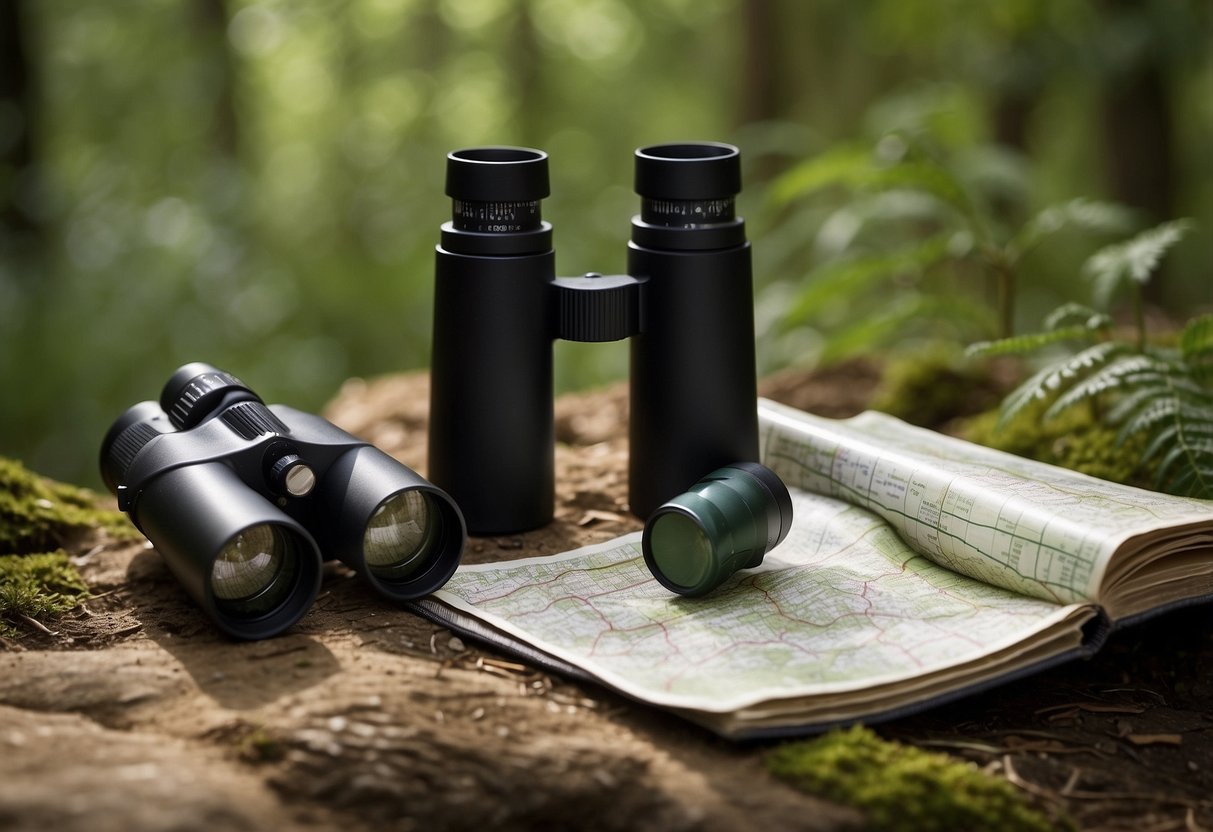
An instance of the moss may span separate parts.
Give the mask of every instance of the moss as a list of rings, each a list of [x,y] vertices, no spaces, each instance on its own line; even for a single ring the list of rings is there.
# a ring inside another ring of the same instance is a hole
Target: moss
[[[809,793],[859,809],[865,814],[866,828],[873,830],[945,830],[966,829],[1043,830],[1074,827],[1066,820],[1060,824],[1029,805],[1025,799],[1010,783],[980,771],[973,764],[881,739],[865,727],[857,726],[845,731],[835,731],[814,740],[792,743],[776,748],[767,759],[768,767],[776,776]]]
[[[280,761],[285,755],[285,748],[282,742],[265,729],[258,728],[253,731],[242,739],[240,746],[240,753],[243,758],[253,763],[264,763]]]
[[[967,420],[962,429],[963,436],[971,441],[1115,482],[1150,487],[1150,472],[1141,470],[1139,464],[1146,437],[1139,435],[1117,445],[1117,429],[1100,424],[1089,406],[1076,406],[1047,421],[1042,418],[1049,401],[1029,405],[1011,422],[999,427],[997,411],[992,411]]]
[[[956,345],[939,343],[924,346],[905,356],[892,357],[886,363],[879,386],[873,396],[872,407],[898,417],[912,424],[930,427],[938,427],[957,417],[980,412],[996,405],[1001,394],[987,364],[968,359]]]
[[[96,495],[86,490],[51,481],[38,476],[16,461],[0,457],[0,554],[44,552],[60,548],[74,536],[91,529],[102,528],[119,537],[137,539],[138,533],[120,512],[98,508]]]
[[[27,619],[42,620],[69,611],[88,595],[88,587],[64,551],[50,553],[0,556],[0,634],[13,635],[17,632],[13,625]]]

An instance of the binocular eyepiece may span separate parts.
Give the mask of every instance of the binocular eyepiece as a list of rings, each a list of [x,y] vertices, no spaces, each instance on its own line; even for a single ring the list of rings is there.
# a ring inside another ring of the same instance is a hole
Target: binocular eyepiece
[[[709,473],[738,487],[710,488],[696,506],[718,499],[744,506],[755,493],[768,503],[738,512],[722,504],[723,515],[753,527],[750,533],[713,520],[719,513],[660,511],[654,548],[695,537],[687,523],[710,537],[712,567],[691,585],[675,580],[662,582],[681,594],[702,594],[743,564],[754,566],[790,526],[791,504],[779,480],[733,464],[758,459],[752,277],[749,244],[734,201],[742,186],[738,148],[717,142],[654,145],[636,150],[634,187],[642,202],[633,222],[625,275],[556,277],[551,224],[542,219],[541,200],[550,194],[547,154],[530,148],[484,147],[454,151],[447,156],[446,194],[452,198],[452,220],[443,225],[436,256],[429,448],[429,475],[460,504],[472,534],[517,533],[550,522],[554,508],[554,434],[552,348],[554,339],[601,342],[630,338],[629,504],[634,513],[644,518]],[[648,559],[651,569],[678,572],[677,564],[662,555]],[[751,539],[764,541],[759,551],[733,542]],[[771,479],[777,487],[752,491],[752,483]],[[766,508],[774,506],[773,528]]]
[[[419,597],[441,587],[457,569],[467,532],[459,508],[445,493],[393,458],[319,417],[281,405],[268,406],[248,387],[233,376],[208,364],[192,363],[177,369],[164,388],[159,402],[143,402],[128,409],[109,429],[101,448],[101,475],[122,509],[155,546],[188,593],[224,633],[252,640],[276,635],[296,623],[317,596],[323,559],[336,557],[361,574],[377,591],[395,601]]]

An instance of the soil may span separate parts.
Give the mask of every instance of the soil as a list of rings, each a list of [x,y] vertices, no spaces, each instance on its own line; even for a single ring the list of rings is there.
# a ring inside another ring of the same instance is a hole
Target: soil
[[[289,634],[263,642],[237,643],[220,636],[188,601],[154,551],[96,533],[71,551],[94,596],[43,631],[0,642],[0,827],[7,830],[294,829],[314,830],[453,829],[847,829],[862,826],[859,814],[799,793],[770,777],[762,763],[771,744],[734,745],[661,711],[517,663],[392,606],[340,565],[329,565],[318,602]],[[1115,635],[1099,656],[878,727],[883,736],[967,758],[1015,783],[1036,802],[1062,808],[1084,829],[1189,830],[1213,827],[1213,633],[1207,607],[1168,615]],[[557,404],[557,516],[549,527],[516,536],[470,539],[466,563],[553,554],[640,528],[626,506],[626,387],[562,397]],[[428,382],[425,374],[348,382],[325,415],[424,472]],[[823,374],[788,373],[764,381],[761,393],[825,415],[844,416],[864,408],[880,376],[874,366],[857,361]]]

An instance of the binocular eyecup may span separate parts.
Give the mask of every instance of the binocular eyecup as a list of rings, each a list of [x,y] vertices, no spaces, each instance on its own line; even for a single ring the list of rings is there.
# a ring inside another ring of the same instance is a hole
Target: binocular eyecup
[[[240,380],[210,365],[194,363],[178,369],[165,386],[159,401],[135,404],[114,422],[101,445],[101,471],[104,481],[136,526],[148,537],[187,592],[221,630],[237,638],[258,639],[276,635],[296,623],[318,594],[323,559],[336,557],[361,574],[379,593],[398,601],[420,597],[444,585],[459,564],[467,532],[459,509],[445,493],[382,451],[342,431],[320,417],[280,405],[268,406]]]

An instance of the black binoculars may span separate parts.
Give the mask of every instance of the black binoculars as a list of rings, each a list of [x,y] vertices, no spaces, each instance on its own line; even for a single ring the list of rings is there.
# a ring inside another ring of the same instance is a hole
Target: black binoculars
[[[436,262],[429,446],[429,475],[460,504],[472,534],[510,533],[545,525],[554,514],[553,343],[555,339],[598,342],[630,338],[629,503],[633,513],[648,518],[641,544],[647,566],[665,587],[684,596],[699,596],[717,587],[738,569],[755,567],[789,533],[793,502],[776,474],[759,465],[751,259],[742,219],[735,215],[735,197],[742,187],[738,148],[719,143],[685,143],[643,147],[635,152],[635,189],[641,198],[641,213],[633,218],[626,275],[556,278],[551,224],[542,220],[541,200],[549,195],[548,156],[540,150],[509,147],[468,148],[447,154],[446,193],[453,199],[453,219],[442,226]]]
[[[191,597],[224,632],[239,638],[266,638],[284,631],[302,616],[318,594],[323,559],[337,558],[361,574],[378,591],[392,600],[414,599],[442,587],[458,566],[467,534],[460,510],[447,494],[390,456],[317,416],[280,405],[267,406],[251,389],[231,375],[207,364],[191,363],[178,369],[164,387],[159,404],[149,401],[132,406],[110,427],[101,448],[101,474],[131,520],[151,541]]]
[[[633,218],[626,275],[556,278],[551,225],[541,218],[541,200],[549,195],[548,156],[540,150],[489,146],[455,151],[447,156],[446,192],[453,200],[453,219],[442,226],[436,264],[428,474],[460,504],[472,534],[509,533],[545,525],[554,513],[553,340],[608,341],[630,338],[629,504],[642,518],[716,468],[759,459],[751,259],[742,219],[735,216],[734,201],[742,186],[738,148],[715,142],[648,146],[635,152],[635,189],[641,198],[641,213]]]

